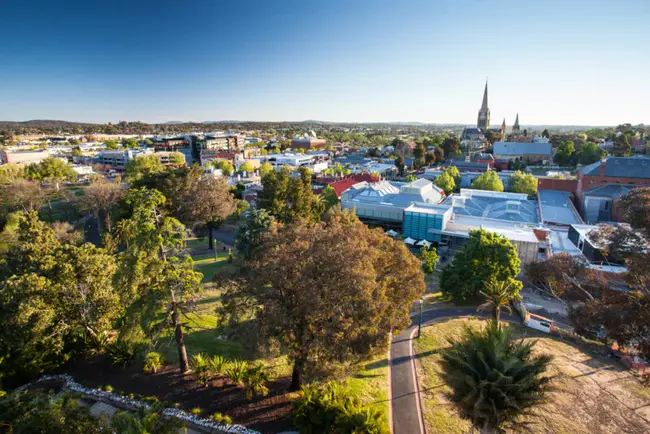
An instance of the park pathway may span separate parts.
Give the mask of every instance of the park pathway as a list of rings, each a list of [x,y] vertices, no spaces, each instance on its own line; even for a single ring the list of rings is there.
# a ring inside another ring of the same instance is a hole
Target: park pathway
[[[391,345],[390,357],[391,391],[391,406],[393,434],[426,434],[425,428],[413,349],[413,339],[417,335],[418,323],[418,314],[411,316],[412,325],[401,333],[393,338]],[[422,327],[432,322],[445,318],[453,318],[469,316],[487,317],[490,313],[477,313],[474,307],[448,307],[443,308],[433,308],[422,313]],[[517,317],[503,313],[504,320],[519,321]]]

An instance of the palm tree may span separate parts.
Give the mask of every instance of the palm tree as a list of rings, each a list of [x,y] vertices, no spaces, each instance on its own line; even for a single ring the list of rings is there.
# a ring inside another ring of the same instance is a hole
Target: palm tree
[[[544,400],[546,392],[550,390],[551,377],[543,376],[552,358],[548,355],[532,355],[532,349],[536,342],[527,342],[513,338],[511,327],[504,327],[493,320],[486,329],[479,331],[468,327],[460,340],[451,342],[452,346],[442,354],[445,379],[452,388],[454,400],[460,405],[465,417],[470,418],[479,428],[500,430],[504,424],[515,420],[523,414],[530,413],[532,408]]]
[[[496,322],[499,322],[501,309],[504,308],[511,314],[512,310],[509,305],[510,301],[518,297],[517,292],[513,287],[511,282],[506,281],[492,280],[486,286],[486,290],[480,293],[486,298],[486,302],[479,306],[478,305],[477,311],[483,311],[489,309],[492,311],[493,317]]]

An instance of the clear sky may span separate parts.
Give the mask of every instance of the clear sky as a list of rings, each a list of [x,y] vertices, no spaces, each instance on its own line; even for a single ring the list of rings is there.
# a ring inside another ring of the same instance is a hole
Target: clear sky
[[[129,0],[0,0],[0,120],[56,119],[94,122],[195,120],[260,120],[405,121],[475,123],[485,80],[489,77],[489,99],[493,125],[505,119],[510,126],[518,112],[522,124],[614,125],[625,122],[650,124],[650,0],[494,0],[361,1],[357,0]]]

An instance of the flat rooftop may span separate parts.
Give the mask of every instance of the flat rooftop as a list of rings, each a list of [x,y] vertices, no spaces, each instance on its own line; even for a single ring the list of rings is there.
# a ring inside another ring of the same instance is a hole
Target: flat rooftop
[[[539,195],[541,214],[541,220],[546,223],[551,223],[567,225],[582,224],[583,222],[576,210],[571,201],[571,193],[562,191],[548,190],[539,190]]]
[[[538,212],[537,201],[526,199],[526,195],[511,193],[507,193],[493,192],[469,189],[462,189],[460,194],[454,194],[448,197],[442,204],[453,206],[453,211],[456,215],[460,215],[515,222],[533,224],[540,222]]]

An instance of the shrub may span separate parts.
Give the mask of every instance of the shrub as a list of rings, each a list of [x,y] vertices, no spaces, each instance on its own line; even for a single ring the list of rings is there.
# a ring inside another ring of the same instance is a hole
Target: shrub
[[[311,433],[325,433],[338,432],[384,434],[388,432],[385,421],[385,415],[379,410],[373,407],[364,406],[358,397],[351,390],[336,382],[331,382],[320,385],[302,386],[300,397],[292,402],[292,419],[294,424],[300,432]]]
[[[225,369],[225,374],[234,384],[238,386],[242,386],[246,374],[248,369],[248,365],[246,361],[233,361],[228,363]]]
[[[251,399],[256,396],[265,396],[268,394],[269,390],[266,384],[268,380],[268,376],[264,370],[264,366],[260,364],[256,365],[256,366],[248,368],[244,376],[243,382],[245,387],[245,395],[247,399]]]
[[[220,356],[213,356],[208,359],[209,368],[213,376],[219,376],[223,374],[227,365],[227,361],[224,357]]]
[[[200,353],[192,356],[191,362],[192,368],[199,382],[203,384],[206,388],[208,386],[208,382],[211,376],[210,369],[209,359],[202,354]]]
[[[84,333],[83,339],[84,347],[86,352],[89,356],[93,356],[104,353],[111,342],[111,338],[107,330],[96,332],[92,330],[88,330],[88,333]]]
[[[150,352],[145,355],[144,370],[145,372],[154,374],[163,367],[165,363],[164,356],[157,352]]]
[[[112,392],[114,390],[112,386],[110,385],[106,385],[104,388],[105,391],[108,392]]]
[[[134,361],[137,355],[137,347],[132,341],[124,340],[117,340],[109,344],[106,349],[106,353],[111,360],[113,365],[125,367]]]
[[[491,429],[499,429],[505,424],[513,421],[543,400],[545,392],[549,390],[551,378],[543,376],[552,358],[548,355],[533,356],[531,351],[536,342],[527,343],[513,338],[512,329],[491,321],[490,326],[480,332],[467,327],[461,340],[451,342],[452,346],[442,354],[446,380],[453,390],[453,399],[460,404],[465,417],[469,418],[479,427]]]
[[[190,413],[195,416],[200,416],[201,412],[202,412],[201,408],[197,407],[190,409]]]
[[[214,413],[211,417],[212,420],[217,423],[227,424],[228,425],[232,424],[232,418],[226,415],[224,415],[220,413]]]

